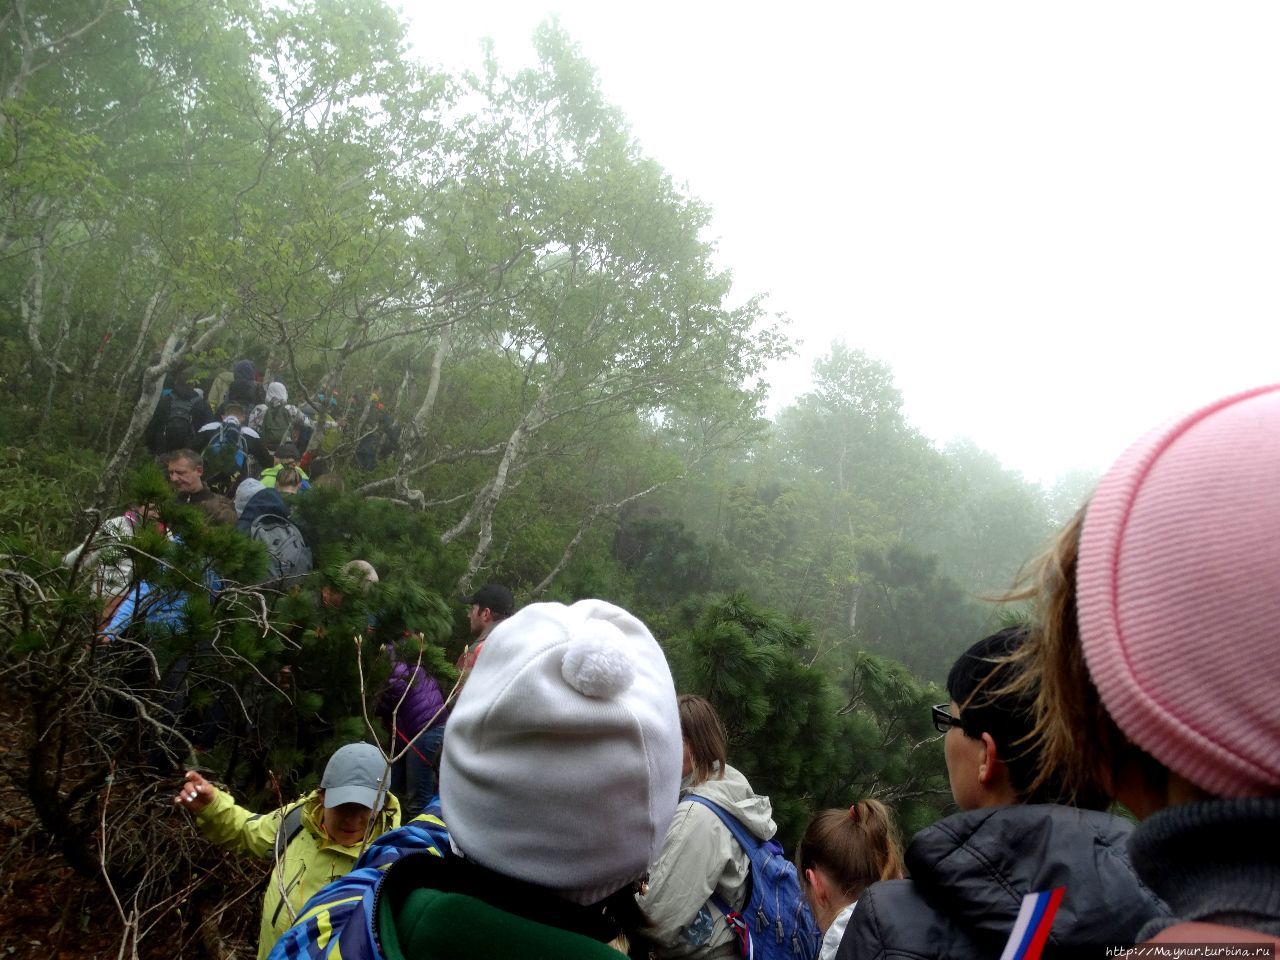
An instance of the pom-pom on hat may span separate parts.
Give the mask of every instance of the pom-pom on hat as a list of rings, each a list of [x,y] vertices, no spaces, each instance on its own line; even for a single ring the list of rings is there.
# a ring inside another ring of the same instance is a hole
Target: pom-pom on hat
[[[658,854],[677,803],[682,760],[682,743],[674,686],[665,657],[647,628],[627,611],[603,601],[587,600],[573,604],[541,603],[527,606],[494,627],[446,725],[440,779],[441,805],[455,845],[465,856],[498,873],[546,887],[577,903],[595,903],[644,874]]]
[[[1130,448],[1103,478],[1085,514],[1077,573],[1077,599],[1081,641],[1091,677],[1107,710],[1125,736],[1170,769],[1216,797],[1272,796],[1280,792],[1280,591],[1280,389],[1277,385],[1226,398],[1154,431]]]

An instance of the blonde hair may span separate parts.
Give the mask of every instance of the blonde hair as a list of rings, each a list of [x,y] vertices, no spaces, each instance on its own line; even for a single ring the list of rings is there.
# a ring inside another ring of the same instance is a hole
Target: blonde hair
[[[281,466],[276,475],[275,485],[279,487],[299,488],[301,483],[301,476],[298,469],[294,466],[286,464]]]
[[[1067,523],[1050,546],[1031,566],[1019,589],[1005,599],[1033,601],[1036,616],[1026,642],[1009,658],[1017,664],[1016,678],[1007,688],[1012,694],[1027,696],[1035,703],[1034,725],[1027,739],[1040,758],[1032,790],[1050,783],[1059,783],[1071,803],[1098,806],[1099,800],[1112,794],[1117,765],[1135,751],[1107,712],[1089,675],[1080,639],[1076,603],[1077,564],[1086,505]]]
[[[856,803],[847,810],[827,809],[813,815],[797,847],[796,862],[803,883],[806,870],[820,868],[831,878],[848,902],[857,901],[868,886],[880,880],[901,878],[904,872],[899,834],[890,810],[880,800],[868,799]]]

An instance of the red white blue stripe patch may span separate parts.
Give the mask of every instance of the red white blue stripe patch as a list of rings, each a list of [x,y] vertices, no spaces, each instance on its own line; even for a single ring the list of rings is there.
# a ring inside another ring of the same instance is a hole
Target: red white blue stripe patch
[[[1025,895],[1017,918],[1000,960],[1039,960],[1049,935],[1053,920],[1064,895],[1065,886],[1054,889]]]

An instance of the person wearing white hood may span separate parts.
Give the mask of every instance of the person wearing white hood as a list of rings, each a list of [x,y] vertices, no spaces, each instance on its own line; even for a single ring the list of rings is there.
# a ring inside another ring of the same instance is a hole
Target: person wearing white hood
[[[280,445],[293,440],[294,425],[309,427],[313,424],[298,407],[288,402],[288,390],[282,382],[274,381],[266,385],[265,402],[255,406],[249,416],[248,425],[261,435],[268,450],[274,454]]]
[[[680,801],[658,858],[650,874],[647,892],[637,899],[652,925],[644,932],[654,942],[658,958],[725,958],[742,956],[740,942],[710,898],[716,894],[735,910],[742,910],[748,891],[749,857],[712,809],[690,799],[691,794],[706,798],[735,817],[748,832],[765,842],[776,834],[769,797],[757,795],[741,773],[727,764],[724,729],[714,707],[701,696],[683,695],[677,698],[684,749]]]

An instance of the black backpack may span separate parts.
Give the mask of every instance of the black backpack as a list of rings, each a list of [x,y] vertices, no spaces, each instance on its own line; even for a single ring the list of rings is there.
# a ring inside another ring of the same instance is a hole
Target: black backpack
[[[202,453],[205,483],[211,490],[229,496],[243,479],[252,476],[253,466],[247,447],[247,440],[240,425],[233,421],[223,421]]]
[[[192,423],[192,414],[197,398],[194,393],[183,399],[173,392],[167,397],[169,405],[161,433],[157,452],[164,453],[171,451],[191,448],[195,441],[195,433]]]
[[[298,582],[313,569],[313,555],[298,527],[286,518],[272,514],[263,514],[252,521],[249,533],[250,538],[265,545],[269,557],[269,574],[267,583],[285,589]]]

